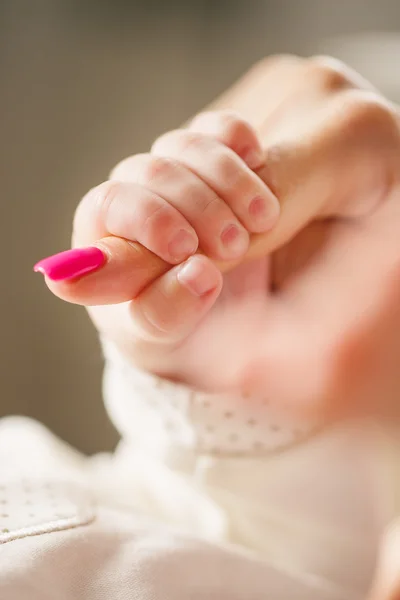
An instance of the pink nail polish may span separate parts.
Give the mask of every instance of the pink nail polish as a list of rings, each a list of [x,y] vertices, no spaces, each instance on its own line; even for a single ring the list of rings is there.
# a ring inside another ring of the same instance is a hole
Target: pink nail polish
[[[106,263],[106,256],[98,247],[88,247],[86,248],[78,248],[62,252],[39,261],[34,267],[34,272],[39,272],[54,281],[61,281],[80,277],[97,270]]]

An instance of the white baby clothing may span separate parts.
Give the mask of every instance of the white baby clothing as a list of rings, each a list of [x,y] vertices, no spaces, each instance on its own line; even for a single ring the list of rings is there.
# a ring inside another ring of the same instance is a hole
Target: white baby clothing
[[[116,452],[87,458],[65,445],[40,425],[25,418],[11,417],[0,421],[0,598],[16,600],[101,600],[106,599],[127,600],[349,600],[365,598],[373,576],[379,539],[386,525],[395,517],[398,508],[392,468],[398,455],[396,445],[375,423],[364,421],[327,427],[292,419],[268,399],[204,394],[133,369],[110,344],[105,345],[104,395],[108,413],[122,436]]]

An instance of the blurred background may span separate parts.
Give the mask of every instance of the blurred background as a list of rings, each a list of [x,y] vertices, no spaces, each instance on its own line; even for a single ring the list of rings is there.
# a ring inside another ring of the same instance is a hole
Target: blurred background
[[[398,0],[185,0],[0,0],[0,164],[2,232],[0,237],[2,264],[1,307],[0,416],[17,413],[36,417],[69,442],[86,452],[111,449],[118,439],[103,410],[101,395],[102,360],[95,333],[83,309],[60,302],[47,291],[40,276],[32,274],[32,265],[41,258],[69,247],[72,217],[77,202],[87,189],[107,178],[110,168],[126,155],[147,150],[154,138],[165,130],[173,128],[198,111],[261,57],[278,52],[333,54],[354,66],[395,100],[400,100],[400,6]]]

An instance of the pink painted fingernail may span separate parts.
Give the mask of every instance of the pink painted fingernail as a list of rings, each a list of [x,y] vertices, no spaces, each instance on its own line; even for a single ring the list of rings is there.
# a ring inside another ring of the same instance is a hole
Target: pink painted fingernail
[[[97,270],[106,263],[106,256],[98,247],[88,247],[86,248],[78,248],[62,252],[39,261],[34,267],[34,272],[39,272],[54,281],[59,281],[77,278]]]
[[[184,265],[179,270],[177,274],[178,281],[193,294],[196,296],[202,296],[216,288],[219,284],[218,272],[209,265],[204,263],[204,261],[199,255],[188,259]]]

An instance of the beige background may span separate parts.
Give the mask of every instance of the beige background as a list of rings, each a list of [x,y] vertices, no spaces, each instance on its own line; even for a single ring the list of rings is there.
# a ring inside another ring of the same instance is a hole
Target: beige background
[[[73,211],[79,199],[89,187],[106,178],[109,168],[124,155],[145,150],[157,134],[182,122],[218,94],[254,61],[271,52],[319,53],[327,50],[346,55],[378,78],[385,73],[385,84],[400,82],[396,42],[378,55],[368,39],[358,52],[347,42],[326,40],[338,36],[373,30],[397,32],[400,28],[400,4],[398,0],[350,0],[334,2],[326,0],[169,1],[0,0],[0,145],[1,261],[2,271],[0,324],[2,339],[0,416],[11,413],[29,414],[42,421],[67,440],[87,452],[110,448],[117,438],[103,411],[100,392],[101,359],[94,332],[83,309],[62,303],[48,293],[41,278],[30,271],[34,262],[44,256],[68,248]]]

